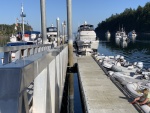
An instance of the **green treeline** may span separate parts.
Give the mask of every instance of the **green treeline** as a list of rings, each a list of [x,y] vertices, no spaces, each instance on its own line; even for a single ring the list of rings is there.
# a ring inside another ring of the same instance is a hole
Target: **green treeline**
[[[17,24],[17,27],[16,24],[9,25],[5,24],[0,24],[0,36],[9,36],[18,32],[21,32],[22,30],[22,24],[18,23],[20,24]],[[25,31],[27,30],[31,30],[31,26],[30,26],[27,24],[24,25]],[[16,30],[15,27],[15,25],[16,26]]]
[[[149,2],[147,3],[146,3],[144,7],[138,6],[138,8],[137,9],[133,9],[129,8],[125,9],[124,12],[123,12],[119,14],[112,14],[111,17],[110,17],[98,24],[98,26],[95,30],[97,34],[97,35],[102,32],[106,32],[108,30],[111,32],[117,32],[115,31],[119,30],[119,26],[121,28],[123,25],[123,29],[124,27],[126,32],[131,32],[129,31],[135,30],[136,32],[143,33],[150,33],[150,2]]]

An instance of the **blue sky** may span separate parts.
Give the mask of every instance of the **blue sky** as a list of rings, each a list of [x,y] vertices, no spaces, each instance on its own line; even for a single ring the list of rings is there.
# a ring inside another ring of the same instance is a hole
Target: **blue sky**
[[[72,20],[73,32],[75,32],[77,31],[77,27],[85,21],[87,21],[87,23],[92,24],[96,27],[97,27],[97,24],[102,21],[109,17],[113,14],[119,13],[123,12],[126,8],[132,8],[136,9],[139,5],[142,6],[144,6],[150,0],[72,0]],[[40,0],[1,0],[0,6],[1,4],[0,17],[0,24],[11,24],[15,23],[16,19],[16,18],[20,18],[21,6],[22,2],[24,5],[24,11],[27,16],[25,19],[33,28],[35,30],[41,30],[41,26],[40,7]],[[56,25],[56,18],[59,17],[60,19],[60,23],[67,20],[66,9],[66,0],[45,0],[46,2],[46,19],[47,27],[48,27],[52,24]]]

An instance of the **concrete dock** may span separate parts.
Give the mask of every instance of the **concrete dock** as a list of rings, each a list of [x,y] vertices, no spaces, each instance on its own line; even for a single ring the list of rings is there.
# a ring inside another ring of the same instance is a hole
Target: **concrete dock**
[[[129,103],[127,98],[126,97],[114,84],[105,74],[101,68],[99,66],[94,60],[91,56],[87,56],[83,57],[78,57],[77,61],[78,65],[79,82],[80,84],[81,92],[83,96],[83,99],[85,108],[85,112],[90,113],[138,113],[138,112],[133,105]]]

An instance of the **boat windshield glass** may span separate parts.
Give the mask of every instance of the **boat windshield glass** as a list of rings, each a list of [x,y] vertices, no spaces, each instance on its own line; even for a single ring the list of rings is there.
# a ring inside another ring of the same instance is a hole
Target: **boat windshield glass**
[[[55,27],[49,27],[48,29],[47,27],[47,32],[57,32],[57,28]]]
[[[94,26],[92,25],[81,25],[79,28],[80,31],[90,31],[94,30]]]

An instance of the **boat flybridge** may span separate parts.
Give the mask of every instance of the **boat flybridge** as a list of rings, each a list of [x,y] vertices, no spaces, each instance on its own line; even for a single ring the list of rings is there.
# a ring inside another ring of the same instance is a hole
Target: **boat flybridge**
[[[78,54],[85,55],[90,55],[92,53],[97,51],[99,43],[99,40],[97,40],[95,31],[94,30],[94,26],[90,24],[87,24],[87,22],[84,22],[84,24],[79,26],[78,29],[77,36],[75,41],[77,48],[77,50]]]

